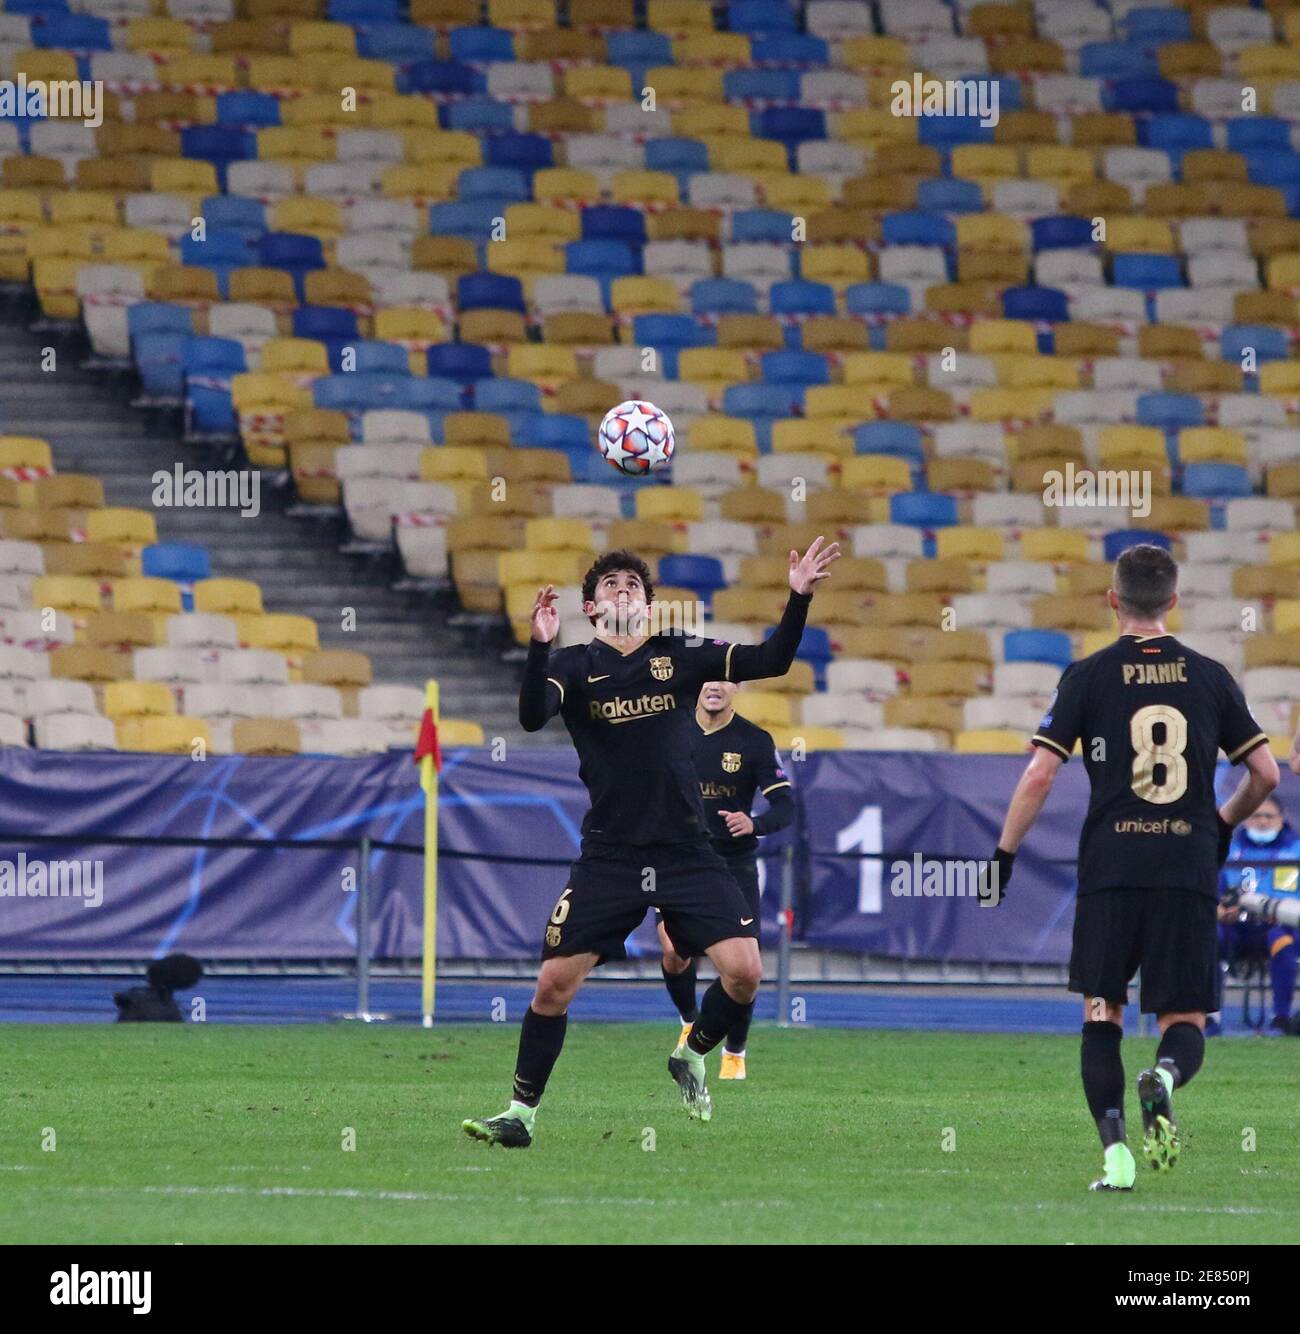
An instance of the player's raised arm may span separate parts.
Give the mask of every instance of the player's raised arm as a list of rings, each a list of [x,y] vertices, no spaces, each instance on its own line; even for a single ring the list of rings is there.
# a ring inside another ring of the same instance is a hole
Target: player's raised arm
[[[830,575],[829,566],[841,556],[837,541],[824,546],[824,537],[818,536],[801,558],[795,550],[790,552],[789,580],[791,592],[781,620],[773,633],[761,646],[733,646],[727,654],[726,679],[735,682],[784,676],[793,663],[800,644],[814,587]]]
[[[549,585],[539,591],[530,620],[531,638],[520,691],[519,712],[520,723],[524,730],[530,732],[539,730],[562,707],[564,691],[562,683],[547,672],[551,644],[559,632],[559,613],[555,604],[558,596],[553,586]]]

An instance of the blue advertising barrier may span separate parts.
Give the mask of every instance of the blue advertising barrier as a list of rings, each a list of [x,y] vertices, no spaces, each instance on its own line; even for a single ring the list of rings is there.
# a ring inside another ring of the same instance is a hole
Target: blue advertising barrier
[[[376,958],[413,958],[420,954],[422,795],[409,753],[363,758],[210,758],[0,751],[0,959],[35,961],[137,959],[182,949],[207,959],[340,960],[354,955],[360,840],[380,844],[369,852],[370,941]],[[918,852],[937,857],[981,859],[991,852],[1024,758],[825,751],[792,765],[801,809],[799,827],[764,839],[764,940],[775,940],[780,849],[796,843],[795,939],[807,945],[913,959],[1058,963],[1068,956],[1077,833],[1088,801],[1086,775],[1078,762],[1066,766],[1020,858],[1006,904],[994,911],[967,897],[899,897],[890,863]],[[586,804],[571,749],[519,749],[501,763],[479,748],[449,751],[443,768],[440,806],[439,955],[444,958],[535,959],[547,916],[564,886]],[[657,947],[649,918],[629,941],[629,953],[653,955]],[[1300,781],[1284,772],[1281,800],[1300,797]],[[114,846],[95,835],[144,841]]]

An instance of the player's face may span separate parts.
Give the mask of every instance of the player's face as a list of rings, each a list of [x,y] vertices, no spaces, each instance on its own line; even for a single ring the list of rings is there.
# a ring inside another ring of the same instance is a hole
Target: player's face
[[[731,707],[738,687],[735,683],[714,681],[705,683],[701,691],[698,703],[708,715],[719,715],[728,711]]]
[[[597,632],[614,637],[643,633],[646,621],[647,607],[645,590],[640,578],[635,572],[628,570],[614,570],[603,575],[596,584],[593,600],[584,606],[585,614],[597,616]]]
[[[1275,831],[1281,828],[1283,821],[1281,810],[1276,804],[1270,801],[1266,801],[1246,820],[1250,829],[1263,832]]]

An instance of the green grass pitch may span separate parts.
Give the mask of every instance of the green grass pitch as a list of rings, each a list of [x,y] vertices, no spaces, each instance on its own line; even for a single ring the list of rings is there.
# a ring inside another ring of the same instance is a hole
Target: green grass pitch
[[[1205,1069],[1177,1101],[1186,1144],[1177,1170],[1162,1177],[1141,1166],[1132,1196],[1089,1195],[1101,1156],[1079,1089],[1076,1038],[755,1028],[747,1084],[713,1084],[716,1117],[708,1126],[688,1120],[664,1066],[675,1026],[573,1024],[529,1151],[504,1151],[463,1138],[460,1120],[504,1108],[518,1030],[513,1023],[438,1028],[6,1025],[0,1036],[0,1242],[302,1243],[583,1242],[1280,1242],[1300,1234],[1300,1171],[1295,1158],[1294,1052],[1285,1040],[1212,1041]],[[1125,1045],[1130,1089],[1155,1040],[1132,1038]],[[1140,1114],[1129,1094],[1130,1144],[1140,1140]]]

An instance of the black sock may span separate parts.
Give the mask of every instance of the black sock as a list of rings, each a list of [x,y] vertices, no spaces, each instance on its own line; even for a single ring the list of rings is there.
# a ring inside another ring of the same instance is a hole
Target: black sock
[[[567,1025],[567,1014],[552,1016],[537,1014],[530,1005],[522,1021],[513,1091],[513,1099],[534,1108],[539,1104],[550,1075],[563,1047]]]
[[[666,968],[662,968],[665,985],[683,1023],[693,1023],[697,1016],[696,987],[697,977],[695,960],[692,959],[685,970],[679,973],[670,973]]]
[[[1105,1021],[1088,1021],[1082,1025],[1081,1073],[1086,1098],[1104,1148],[1125,1141],[1125,1127],[1123,1107],[1124,1089],[1124,1073],[1121,1052],[1122,1030],[1117,1024]]]
[[[726,1040],[725,1051],[740,1054],[745,1052],[748,1034],[754,1010],[754,1004],[747,1005],[744,1017],[734,1022],[728,1032]]]
[[[753,1010],[753,1002],[741,1004],[728,996],[719,978],[713,982],[706,992],[696,1021],[686,1044],[699,1055],[705,1055],[720,1043],[742,1018],[747,1025]]]
[[[1157,1065],[1165,1067],[1172,1074],[1175,1088],[1183,1086],[1191,1080],[1200,1068],[1204,1059],[1205,1040],[1203,1031],[1192,1023],[1181,1021],[1170,1026],[1163,1035],[1157,1050]]]

